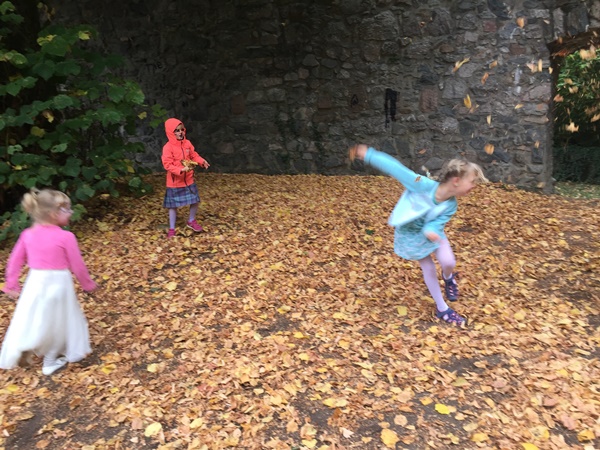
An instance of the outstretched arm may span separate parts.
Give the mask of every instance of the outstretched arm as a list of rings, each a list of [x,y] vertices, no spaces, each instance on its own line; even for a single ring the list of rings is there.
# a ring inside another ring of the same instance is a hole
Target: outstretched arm
[[[200,167],[207,169],[207,168],[211,165],[194,150],[196,149],[192,149],[190,153],[191,159],[196,162],[197,162]]]
[[[393,157],[385,153],[376,150],[363,144],[359,144],[351,148],[349,152],[349,156],[351,160],[358,159],[362,160],[367,164],[396,179],[410,191],[419,192],[425,191],[432,188],[434,181],[424,176],[419,175],[405,166],[399,161]]]

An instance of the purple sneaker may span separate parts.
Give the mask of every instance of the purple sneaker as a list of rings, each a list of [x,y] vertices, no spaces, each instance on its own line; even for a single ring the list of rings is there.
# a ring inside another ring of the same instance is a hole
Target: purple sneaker
[[[445,286],[445,292],[446,298],[450,301],[454,302],[454,301],[458,300],[459,295],[458,290],[458,285],[456,279],[457,274],[453,273],[448,280],[444,278]]]
[[[461,316],[449,307],[447,310],[442,312],[438,311],[437,310],[435,314],[437,318],[451,325],[461,328],[465,328],[467,324],[466,318]]]
[[[200,224],[199,225],[195,219],[194,220],[187,222],[187,227],[191,228],[193,231],[198,232],[202,232],[203,230],[202,226]]]
[[[176,233],[175,229],[169,229],[167,234],[167,238],[171,238],[175,237]]]

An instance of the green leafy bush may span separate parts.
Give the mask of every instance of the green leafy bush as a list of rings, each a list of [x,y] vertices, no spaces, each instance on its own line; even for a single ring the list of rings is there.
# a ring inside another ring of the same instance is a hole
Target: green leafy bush
[[[556,86],[555,107],[556,126],[555,131],[555,141],[561,144],[569,142],[581,145],[600,145],[600,56],[596,54],[595,50],[587,50],[583,49],[565,57],[561,64]]]
[[[35,38],[28,41],[27,34],[32,25],[21,16],[10,1],[0,3],[0,99],[2,106],[0,117],[0,241],[18,232],[28,224],[18,204],[23,193],[32,187],[52,187],[66,192],[74,202],[79,213],[85,211],[82,203],[104,192],[118,197],[120,185],[126,184],[133,193],[142,194],[152,189],[140,176],[145,172],[133,164],[130,155],[144,150],[143,143],[133,141],[137,127],[148,121],[151,127],[165,120],[165,111],[158,105],[150,107],[144,103],[145,97],[138,84],[115,75],[122,63],[121,58],[94,50],[93,42],[97,32],[90,26],[80,26],[71,28],[54,25],[42,29]]]

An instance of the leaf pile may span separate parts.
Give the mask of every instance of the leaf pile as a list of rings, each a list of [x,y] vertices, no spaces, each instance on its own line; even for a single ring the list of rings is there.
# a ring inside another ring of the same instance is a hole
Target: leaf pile
[[[79,296],[89,321],[94,354],[49,378],[41,375],[40,366],[0,372],[0,448],[63,449],[380,449],[384,448],[539,449],[592,449],[600,434],[599,202],[540,195],[501,185],[483,185],[459,202],[459,212],[446,228],[459,264],[461,298],[453,307],[471,320],[466,331],[433,320],[434,303],[429,297],[417,263],[402,260],[393,254],[393,231],[385,222],[401,191],[401,185],[387,177],[274,176],[205,174],[197,177],[202,203],[198,219],[207,231],[199,235],[184,227],[187,209],[180,209],[177,238],[166,241],[166,212],[162,207],[162,176],[153,179],[157,194],[140,199],[99,199],[88,220],[73,227],[91,272],[103,286],[100,292]],[[4,296],[0,328],[5,331],[15,306]],[[6,264],[7,250],[3,251],[0,264]]]

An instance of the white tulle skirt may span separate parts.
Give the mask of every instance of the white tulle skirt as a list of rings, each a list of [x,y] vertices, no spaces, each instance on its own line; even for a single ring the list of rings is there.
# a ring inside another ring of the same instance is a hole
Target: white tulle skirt
[[[38,355],[52,357],[65,356],[69,362],[79,361],[91,352],[87,321],[77,299],[70,270],[46,270],[30,269],[3,342],[0,354],[0,369],[10,369],[16,367],[23,352],[31,351]]]

